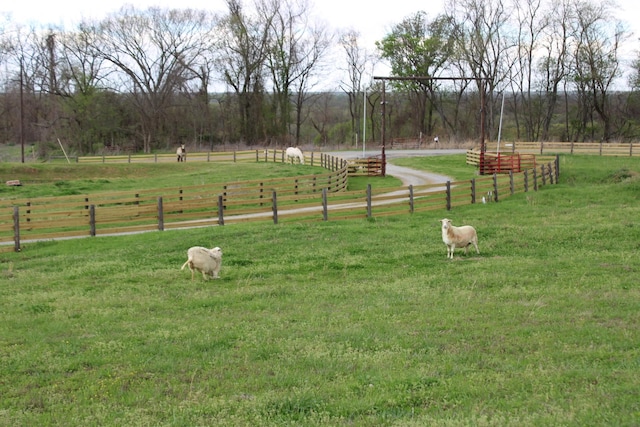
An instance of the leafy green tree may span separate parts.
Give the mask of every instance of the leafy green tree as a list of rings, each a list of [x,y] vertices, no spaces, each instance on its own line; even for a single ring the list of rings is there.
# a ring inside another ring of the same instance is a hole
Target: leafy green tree
[[[449,18],[441,17],[429,22],[426,12],[418,12],[393,27],[391,32],[380,41],[376,42],[382,58],[389,62],[392,75],[396,77],[424,77],[419,80],[402,80],[393,82],[393,86],[399,89],[408,90],[412,95],[412,110],[415,111],[418,127],[416,131],[431,135],[433,131],[433,120],[435,93],[439,85],[432,77],[438,77],[444,70],[453,48]]]

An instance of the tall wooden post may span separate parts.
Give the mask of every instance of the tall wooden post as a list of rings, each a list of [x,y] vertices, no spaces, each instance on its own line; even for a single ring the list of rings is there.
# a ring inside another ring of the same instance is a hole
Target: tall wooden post
[[[382,163],[381,167],[382,177],[386,176],[386,154],[385,150],[386,146],[386,91],[385,80],[382,80],[381,115],[382,113],[381,130],[381,137],[382,151],[381,155]]]

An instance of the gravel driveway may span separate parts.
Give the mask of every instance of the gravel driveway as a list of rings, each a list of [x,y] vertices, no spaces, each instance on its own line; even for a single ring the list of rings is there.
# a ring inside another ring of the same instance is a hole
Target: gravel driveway
[[[387,162],[386,169],[386,173],[401,180],[404,186],[414,185],[414,186],[427,184],[444,183],[447,181],[453,181],[453,179],[447,176],[401,166],[397,166]],[[387,160],[395,158],[432,156],[467,153],[465,149],[436,150],[432,149],[425,149],[421,150],[387,150],[386,153]],[[380,151],[365,151],[364,156],[362,151],[338,151],[327,153],[347,159],[351,159],[375,156],[381,154]]]

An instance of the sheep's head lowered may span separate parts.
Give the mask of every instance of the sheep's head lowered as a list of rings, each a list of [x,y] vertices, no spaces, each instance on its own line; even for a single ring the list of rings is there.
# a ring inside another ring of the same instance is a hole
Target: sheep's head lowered
[[[194,275],[196,270],[201,272],[205,281],[210,276],[214,278],[218,278],[222,260],[222,252],[221,248],[217,247],[210,249],[204,247],[196,246],[188,249],[187,254],[188,258],[186,262],[182,265],[181,270],[188,266],[192,273],[192,280],[194,279]]]

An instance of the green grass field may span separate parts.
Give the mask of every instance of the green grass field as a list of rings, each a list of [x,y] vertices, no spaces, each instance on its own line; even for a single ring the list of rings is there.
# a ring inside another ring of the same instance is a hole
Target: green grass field
[[[0,426],[58,425],[63,426],[283,426],[635,426],[640,419],[640,159],[561,156],[561,183],[489,204],[377,219],[278,225],[250,224],[27,244],[22,252],[0,254]],[[447,260],[438,220],[445,217],[477,227],[481,254],[457,252],[454,260]],[[221,279],[208,281],[179,269],[192,245],[220,246],[224,252]],[[470,172],[467,166],[448,168],[456,156],[426,158],[413,165],[463,179]]]

